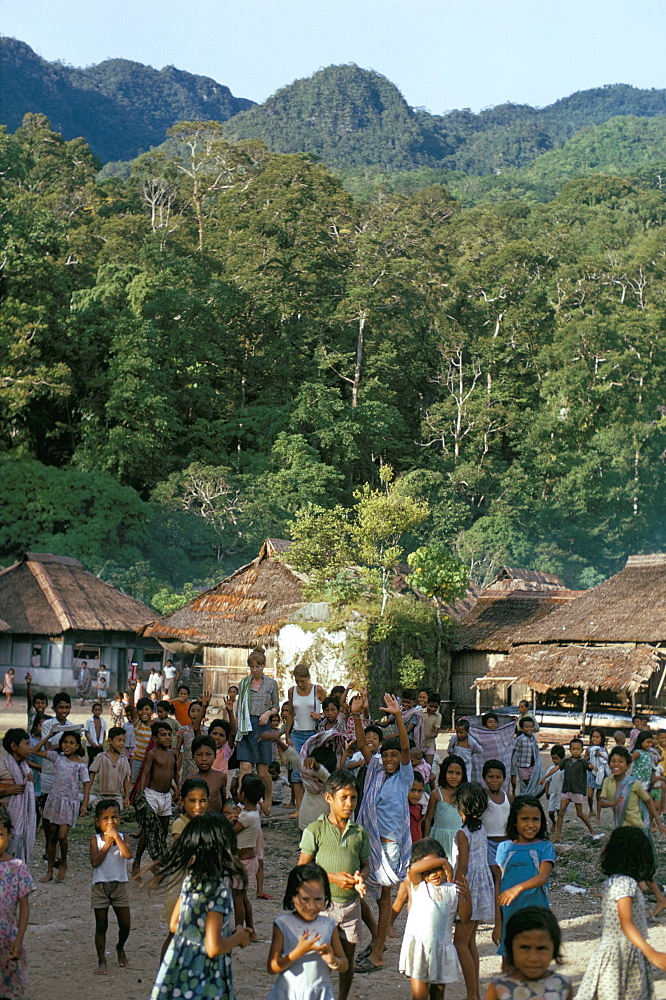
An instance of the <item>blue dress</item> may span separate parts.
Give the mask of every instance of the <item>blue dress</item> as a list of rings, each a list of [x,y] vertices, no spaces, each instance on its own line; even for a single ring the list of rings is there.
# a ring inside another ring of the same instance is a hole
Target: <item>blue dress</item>
[[[181,893],[181,904],[178,926],[165,955],[150,996],[150,1000],[171,1000],[175,997],[192,998],[208,998],[218,1000],[235,1000],[232,979],[231,953],[212,958],[207,957],[205,947],[205,931],[207,915],[212,910],[223,914],[223,937],[232,934],[231,916],[233,912],[233,903],[231,891],[224,880],[207,882],[201,889],[192,887],[191,878],[188,874],[184,881]]]
[[[267,1000],[334,1000],[329,967],[316,951],[309,951],[280,974],[268,995]],[[336,925],[331,917],[321,914],[313,921],[305,921],[295,913],[285,912],[275,918],[274,923],[283,935],[282,956],[288,954],[296,945],[305,931],[319,934],[322,943],[330,944]]]
[[[501,869],[500,893],[520,883],[531,879],[538,875],[542,862],[556,862],[556,854],[553,844],[547,840],[536,840],[522,844],[507,839],[499,844],[496,856],[496,863]],[[504,954],[504,940],[507,922],[514,913],[529,906],[549,908],[548,883],[544,885],[521,892],[509,906],[502,906],[502,931],[498,954]]]

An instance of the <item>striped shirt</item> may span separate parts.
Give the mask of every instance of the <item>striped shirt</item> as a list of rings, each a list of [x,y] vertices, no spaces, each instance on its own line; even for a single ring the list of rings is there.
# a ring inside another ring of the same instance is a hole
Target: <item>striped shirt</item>
[[[91,775],[97,775],[95,782],[95,793],[99,796],[109,795],[114,796],[122,796],[124,792],[124,781],[130,778],[130,767],[126,757],[121,754],[114,762],[108,751],[104,751],[94,759],[89,769]]]
[[[134,759],[142,761],[145,756],[147,747],[152,735],[151,730],[152,721],[148,723],[143,723],[138,718],[134,724],[134,728],[136,743]]]

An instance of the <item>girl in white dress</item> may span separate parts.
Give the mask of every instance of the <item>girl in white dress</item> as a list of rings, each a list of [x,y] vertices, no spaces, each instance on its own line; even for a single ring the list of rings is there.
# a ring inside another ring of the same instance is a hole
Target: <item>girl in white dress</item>
[[[446,983],[461,981],[461,971],[452,937],[452,928],[456,916],[465,921],[470,921],[471,903],[466,880],[462,876],[457,882],[453,882],[453,871],[439,842],[433,838],[424,838],[413,845],[410,866],[405,884],[409,895],[410,907],[400,954],[399,971],[410,977],[412,1000],[443,1000]]]
[[[275,918],[267,966],[268,972],[279,976],[268,996],[268,1000],[334,1000],[329,970],[346,972],[348,964],[334,919],[323,912],[331,901],[328,874],[316,863],[310,862],[292,869],[288,877],[283,904],[285,912]]]
[[[467,993],[467,1000],[475,1000],[479,995],[479,957],[476,942],[477,927],[481,923],[495,923],[495,894],[493,877],[488,862],[488,840],[481,821],[488,804],[487,790],[477,782],[470,782],[461,786],[457,795],[457,806],[463,822],[462,828],[457,834],[457,850],[456,877],[465,876],[469,887],[471,903],[471,913],[468,921],[460,920],[455,929],[454,942],[463,972]]]

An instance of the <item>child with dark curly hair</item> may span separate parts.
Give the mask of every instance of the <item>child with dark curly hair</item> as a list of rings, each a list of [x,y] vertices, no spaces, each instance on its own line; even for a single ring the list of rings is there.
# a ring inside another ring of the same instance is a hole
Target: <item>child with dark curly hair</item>
[[[646,908],[639,882],[655,880],[655,857],[651,843],[639,827],[621,826],[613,831],[601,857],[601,868],[608,877],[603,887],[602,910],[603,924],[601,941],[589,962],[577,994],[577,1000],[650,1000],[654,995],[651,965],[666,970],[666,954],[657,951],[646,941],[647,927]]]

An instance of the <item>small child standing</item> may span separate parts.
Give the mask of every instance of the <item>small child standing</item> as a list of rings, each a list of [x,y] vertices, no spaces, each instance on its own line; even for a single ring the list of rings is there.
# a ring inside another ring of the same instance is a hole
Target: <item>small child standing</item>
[[[113,908],[118,924],[118,941],[116,949],[119,966],[125,967],[128,963],[124,949],[131,927],[129,894],[127,889],[128,877],[126,861],[131,858],[131,850],[128,842],[120,830],[120,811],[115,799],[100,799],[95,808],[95,826],[97,833],[90,838],[90,859],[93,870],[91,902],[95,917],[95,944],[98,961],[96,975],[107,975],[107,967],[105,950],[109,907]]]
[[[484,763],[482,774],[488,793],[488,805],[482,816],[483,827],[487,838],[487,858],[494,885],[495,907],[494,927],[492,937],[494,944],[499,945],[501,925],[501,911],[499,902],[501,871],[496,862],[496,854],[499,846],[506,838],[506,826],[510,811],[511,799],[503,789],[506,778],[506,767],[502,761],[491,758]]]
[[[601,868],[608,877],[603,887],[602,905],[603,925],[601,941],[589,961],[577,994],[578,1000],[593,1000],[601,996],[611,996],[629,1000],[643,1000],[654,996],[651,965],[666,970],[666,954],[657,951],[647,943],[647,920],[644,897],[639,885],[641,881],[655,881],[655,857],[649,841],[637,827],[619,827],[613,831],[601,856]]]
[[[456,801],[459,788],[468,780],[464,760],[456,755],[450,755],[442,762],[439,772],[439,786],[430,796],[424,820],[424,836],[433,837],[442,845],[445,856],[455,863],[456,855],[456,835],[462,824]]]
[[[11,856],[8,851],[9,843],[13,833],[10,817],[5,807],[0,804],[0,986],[4,996],[10,999],[24,997],[28,988],[26,955],[23,943],[29,920],[29,894],[36,888],[31,874],[24,862]]]
[[[103,799],[114,799],[121,813],[123,808],[129,808],[130,778],[130,766],[124,752],[126,735],[124,728],[113,726],[108,733],[109,749],[97,755],[90,766],[89,771],[91,778],[91,796],[96,788],[95,794]]]
[[[153,723],[151,729],[155,747],[146,754],[141,775],[139,790],[135,802],[135,810],[141,827],[136,856],[132,871],[133,875],[138,874],[143,853],[147,846],[153,860],[158,860],[162,855],[166,847],[166,836],[173,807],[172,793],[178,796],[179,787],[176,754],[171,748],[171,728],[165,723],[158,721]]]
[[[244,947],[251,941],[248,932],[241,926],[232,931],[233,900],[227,880],[236,880],[243,886],[247,876],[233,854],[234,841],[229,824],[219,813],[209,812],[192,819],[162,860],[159,867],[158,882],[184,876],[182,890],[171,917],[170,930],[173,936],[160,967],[149,1000],[169,1000],[178,995],[193,998],[214,997],[218,1000],[233,1000],[234,994],[230,952],[235,946]]]
[[[89,768],[97,755],[102,752],[107,729],[106,721],[102,717],[103,708],[101,702],[94,702],[91,707],[92,715],[87,721],[84,727],[84,733],[87,745],[88,763]]]
[[[512,758],[512,772],[514,769],[519,780],[519,791],[521,795],[534,795],[538,793],[542,772],[538,743],[534,735],[534,720],[529,716],[525,716],[518,721],[519,732],[515,740]]]
[[[216,753],[216,746],[214,740],[209,736],[199,736],[192,741],[191,749],[193,762],[197,769],[196,777],[205,781],[209,790],[207,809],[221,812],[226,784],[225,776],[219,771],[213,769]]]
[[[422,800],[424,796],[425,784],[423,777],[419,772],[414,771],[412,786],[408,794],[408,798],[410,830],[412,845],[423,837],[423,823],[424,807]]]
[[[478,741],[469,734],[470,725],[467,719],[456,720],[455,735],[451,737],[448,746],[448,755],[456,755],[462,758],[465,763],[468,780],[476,780],[477,771],[480,775],[483,758],[483,749]]]
[[[110,725],[117,727],[122,726],[125,718],[125,707],[123,699],[124,695],[123,692],[117,692],[110,704]]]
[[[605,735],[601,729],[595,728],[590,732],[590,742],[587,752],[587,757],[592,768],[587,774],[587,796],[589,817],[591,818],[593,814],[594,795],[596,790],[596,823],[600,824],[601,811],[600,798],[602,785],[609,773],[608,766],[608,754],[605,747],[606,739]]]
[[[268,973],[279,975],[266,1000],[334,1000],[329,970],[345,973],[348,964],[334,919],[324,912],[331,901],[329,881],[325,871],[317,864],[311,862],[294,867],[289,874],[283,902],[284,913],[274,920],[273,933],[267,964]]]
[[[546,787],[546,793],[548,797],[547,807],[549,817],[551,821],[551,832],[555,831],[561,803],[561,795],[564,778],[564,770],[560,767],[566,756],[566,752],[563,746],[559,744],[554,744],[550,752],[551,760],[553,766],[542,780]]]
[[[557,822],[556,834],[554,839],[555,843],[560,841],[563,822],[569,803],[573,801],[578,818],[587,826],[591,835],[595,835],[594,829],[588,818],[584,815],[583,806],[587,788],[587,772],[592,769],[592,765],[587,761],[583,759],[584,746],[582,740],[575,737],[569,744],[570,758],[565,758],[558,767],[564,771],[564,777],[561,795],[561,804]]]
[[[460,982],[462,974],[453,940],[453,927],[456,917],[465,922],[470,922],[471,902],[466,881],[463,877],[457,885],[453,880],[453,871],[446,858],[441,844],[432,838],[421,839],[412,849],[410,864],[405,882],[411,902],[400,953],[399,971],[410,978],[412,1000],[443,1000],[446,983]]]
[[[7,797],[6,804],[13,832],[10,847],[11,855],[28,863],[34,845],[36,829],[36,807],[35,792],[29,760],[31,755],[32,747],[27,733],[21,729],[9,729],[3,739],[3,747],[7,755],[0,763],[0,794]]]
[[[272,780],[272,797],[271,804],[275,806],[282,806],[284,801],[284,797],[289,788],[289,783],[286,778],[282,775],[280,761],[275,761],[268,765],[268,770]]]
[[[573,1000],[573,990],[569,979],[549,968],[551,962],[561,962],[561,931],[556,918],[549,909],[531,906],[514,913],[507,924],[505,937],[506,947],[505,972],[491,982],[486,991],[485,1000],[513,1000],[517,998],[547,998],[551,1000]],[[608,995],[625,999],[622,991]]]
[[[479,972],[479,958],[476,940],[478,923],[489,923],[495,920],[495,895],[493,878],[488,863],[488,842],[482,823],[482,817],[488,805],[488,796],[485,788],[476,782],[470,782],[461,786],[457,794],[457,806],[464,824],[456,836],[457,845],[456,882],[465,877],[469,888],[471,911],[468,920],[455,923],[454,943],[463,972],[467,993],[467,1000],[475,1000],[480,995]]]
[[[261,820],[258,807],[265,794],[265,786],[263,780],[256,775],[246,774],[242,778],[239,790],[239,801],[243,807],[237,816],[233,828],[237,836],[237,857],[246,874],[241,890],[234,888],[234,903],[236,907],[236,921],[238,925],[245,924],[251,942],[259,939],[254,927],[253,912],[248,893],[251,878],[256,883],[258,866],[257,843],[261,830]]]
[[[546,818],[538,798],[527,796],[518,796],[512,803],[507,825],[507,839],[499,845],[495,859],[502,872],[499,902],[502,908],[502,931],[498,953],[505,954],[504,940],[508,921],[518,911],[532,906],[549,908],[548,884],[551,872],[556,860],[555,849],[548,839]]]
[[[4,676],[3,685],[3,693],[6,697],[6,703],[4,707],[6,710],[13,707],[14,673],[15,673],[13,668],[9,668],[7,672]]]
[[[39,744],[32,749],[32,754],[50,760],[54,767],[54,783],[44,806],[43,817],[49,824],[49,837],[47,851],[48,868],[47,873],[40,881],[47,882],[52,880],[57,845],[60,849],[61,864],[55,881],[61,882],[67,875],[68,837],[69,829],[75,825],[78,816],[84,817],[87,812],[90,784],[88,769],[81,761],[82,748],[80,732],[66,732],[61,736],[57,751],[44,751],[40,748],[50,740],[50,733],[43,737]],[[83,801],[79,807],[79,782],[83,783]]]

